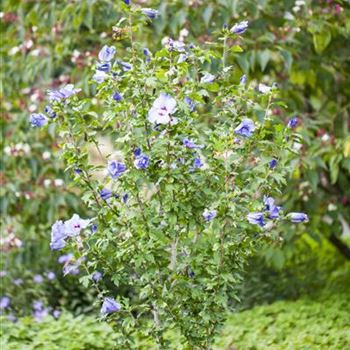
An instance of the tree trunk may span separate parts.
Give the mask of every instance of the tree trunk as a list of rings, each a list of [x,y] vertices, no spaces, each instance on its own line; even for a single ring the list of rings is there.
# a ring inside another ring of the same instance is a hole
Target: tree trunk
[[[343,256],[349,260],[350,260],[350,247],[342,241],[339,237],[334,234],[331,234],[328,238],[330,242],[334,245]]]

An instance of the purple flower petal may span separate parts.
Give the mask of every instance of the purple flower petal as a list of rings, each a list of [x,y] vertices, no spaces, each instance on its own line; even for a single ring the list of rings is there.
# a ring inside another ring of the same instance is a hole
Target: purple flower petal
[[[293,129],[297,126],[298,122],[298,118],[294,117],[295,118],[291,118],[288,122],[288,125],[287,126],[292,129]]]
[[[250,119],[244,119],[235,129],[235,133],[240,135],[244,137],[250,137],[255,129],[255,125],[253,121]]]
[[[237,34],[239,35],[244,33],[248,27],[248,21],[241,21],[243,22],[236,23],[230,30],[232,33]]]
[[[148,156],[144,154],[142,154],[136,158],[134,162],[134,166],[138,169],[146,169],[149,165],[150,160]]]
[[[105,297],[101,309],[101,314],[105,314],[104,315],[120,311],[121,307],[121,305],[112,298],[108,297]]]
[[[126,166],[122,163],[114,160],[110,161],[109,160],[107,168],[110,175],[111,175],[112,179],[116,179],[122,175],[126,170]]]
[[[288,214],[288,218],[292,221],[290,222],[297,223],[306,222],[310,219],[308,219],[308,215],[304,213],[296,212],[292,212]]]
[[[264,219],[264,215],[262,213],[258,212],[254,213],[250,213],[247,215],[247,219],[249,223],[261,226],[262,228],[265,224]]]
[[[205,221],[208,222],[212,220],[212,219],[216,217],[217,213],[217,211],[216,210],[212,210],[210,211],[206,209],[203,213],[202,215],[203,215]]]
[[[159,14],[160,13],[156,10],[148,8],[144,8],[140,10],[142,11],[142,13],[151,19],[155,19]]]
[[[116,50],[114,46],[108,47],[106,44],[100,51],[98,55],[99,60],[103,62],[110,62],[113,58],[115,54]]]
[[[44,115],[40,113],[33,113],[32,115],[31,113],[29,120],[31,124],[32,127],[41,127],[47,124],[48,120],[48,118]]]

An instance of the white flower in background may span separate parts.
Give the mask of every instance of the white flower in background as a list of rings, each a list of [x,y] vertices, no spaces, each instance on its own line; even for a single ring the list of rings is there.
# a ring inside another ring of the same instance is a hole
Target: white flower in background
[[[23,144],[23,148],[22,146],[23,151],[25,154],[29,154],[31,149],[29,145],[30,144],[25,143],[27,144]]]
[[[31,51],[30,54],[31,56],[38,57],[40,54],[40,50],[39,49],[35,49]]]
[[[302,147],[304,145],[300,144],[302,143],[294,142],[293,147],[294,150],[299,151]]]
[[[72,62],[75,63],[77,62],[80,56],[80,52],[79,51],[75,49],[72,54],[71,59]]]
[[[11,155],[12,151],[12,148],[10,146],[6,146],[4,149],[4,153],[7,155]]]
[[[179,36],[179,41],[184,41],[185,38],[189,35],[189,31],[185,28],[184,28],[180,31]]]
[[[29,145],[30,144],[24,143],[26,144],[19,143],[18,144],[9,146],[6,146],[4,149],[4,153],[8,155],[17,156],[19,156],[25,154],[29,154],[31,149]]]
[[[23,144],[21,143],[19,143],[15,145],[14,148],[16,152],[20,152],[23,148]]]
[[[298,12],[300,11],[302,6],[305,6],[305,1],[303,0],[296,0],[295,2],[295,6],[292,8],[293,12],[297,13]]]
[[[291,21],[295,19],[295,18],[292,13],[291,13],[287,11],[286,13],[285,11],[284,18],[284,19],[289,20]]]
[[[37,111],[37,106],[33,104],[28,107],[29,112],[32,112],[30,113]]]
[[[8,53],[9,56],[12,56],[16,54],[20,51],[20,48],[16,46],[12,48],[11,48]]]
[[[46,152],[43,152],[42,156],[43,160],[47,160],[51,158],[51,153],[48,151],[44,151]]]
[[[46,188],[50,186],[51,184],[51,179],[45,179],[43,182],[44,187],[46,187]]]
[[[62,186],[64,185],[64,181],[61,179],[54,179],[54,181],[53,181],[55,186],[58,187]]]
[[[328,133],[325,133],[321,138],[322,141],[325,142],[329,141],[330,139],[330,137]]]
[[[174,67],[173,67],[169,69],[170,70],[166,72],[166,76],[169,77],[170,77],[176,74],[177,73],[177,69]]]
[[[322,221],[329,225],[333,224],[333,220],[330,216],[326,215],[322,217]]]
[[[162,46],[165,46],[169,43],[170,37],[166,36],[167,37],[164,37],[161,41]]]
[[[79,51],[75,49],[72,54],[72,57],[77,58],[80,56],[80,51]]]
[[[24,41],[22,45],[25,49],[29,49],[33,47],[34,43],[31,39],[29,40]]]
[[[38,89],[37,91],[36,91],[32,94],[31,94],[30,98],[31,102],[37,102],[39,100],[40,96]]]
[[[327,211],[336,211],[337,210],[337,206],[335,204],[331,203],[329,204],[327,209],[329,210]]]
[[[272,88],[264,84],[260,83],[258,86],[258,91],[261,93],[265,94],[270,92]]]

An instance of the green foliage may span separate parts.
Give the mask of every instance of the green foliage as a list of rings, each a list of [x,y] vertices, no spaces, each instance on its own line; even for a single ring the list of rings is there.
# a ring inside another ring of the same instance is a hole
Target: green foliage
[[[287,349],[300,350],[304,349],[331,350],[342,350],[347,348],[350,342],[350,336],[349,329],[350,321],[349,293],[341,294],[328,294],[316,300],[304,298],[296,301],[282,301],[266,306],[259,306],[247,311],[236,314],[230,317],[215,349],[229,349],[234,348],[252,350],[276,350]]]
[[[20,265],[16,268],[9,268],[5,277],[1,277],[0,292],[1,297],[5,295],[11,298],[11,307],[4,313],[14,315],[17,317],[21,317],[32,314],[33,310],[33,302],[40,300],[47,307],[51,309],[61,310],[63,308],[71,311],[75,314],[79,314],[91,312],[94,308],[93,304],[96,297],[96,292],[89,288],[85,288],[79,281],[79,276],[64,276],[61,270],[62,266],[55,261],[50,264],[52,266],[47,265],[45,271],[33,271],[28,269],[26,265]],[[44,279],[41,283],[35,283],[34,276],[38,274]],[[55,278],[49,280],[48,273],[55,272]],[[18,279],[21,283],[17,283]]]
[[[279,272],[271,270],[259,260],[253,265],[246,279],[245,286],[250,283],[251,287],[244,296],[244,304],[250,298],[261,303],[265,301],[274,301],[280,297],[295,298],[299,294],[294,294],[295,284],[301,283],[296,280],[305,273],[303,283],[308,285],[310,289],[301,288],[302,293],[308,292],[309,296],[303,296],[297,301],[280,301],[271,305],[261,306],[230,316],[215,343],[215,349],[228,349],[232,347],[246,349],[302,349],[306,348],[315,349],[337,349],[342,350],[349,341],[349,309],[348,300],[350,281],[349,264],[339,260],[334,254],[332,247],[326,246],[320,248],[317,263],[312,260],[314,255],[306,251],[304,256],[298,255],[303,264],[290,261],[291,266]],[[22,318],[16,323],[9,322],[4,316],[1,320],[1,347],[8,349],[34,349],[34,344],[41,344],[46,349],[69,349],[81,350],[96,349],[115,349],[116,334],[105,323],[99,323],[93,318],[80,317],[76,319],[64,312],[58,321],[50,317],[39,323],[30,318]],[[138,349],[157,349],[156,342],[136,331],[133,336]],[[165,337],[169,342],[168,349],[184,349],[179,332],[173,330],[166,333]],[[261,289],[259,298],[254,290]],[[312,275],[320,281],[315,284]],[[261,293],[266,293],[265,297],[261,297]],[[288,287],[293,291],[288,293]],[[319,275],[324,276],[319,280]],[[291,276],[293,272],[295,277]]]
[[[39,323],[29,317],[19,319],[15,324],[6,320],[3,316],[1,319],[1,333],[0,348],[8,350],[59,350],[63,349],[68,350],[115,350],[115,340],[116,336],[111,327],[104,323],[98,322],[95,318],[83,316],[75,317],[65,311],[58,320],[51,317],[46,318]]]
[[[350,323],[350,311],[348,299],[350,282],[349,264],[334,272],[326,287],[311,298],[304,297],[296,301],[280,301],[270,305],[261,306],[229,316],[221,333],[217,338],[213,350],[227,350],[232,348],[257,350],[284,349],[300,350],[304,349],[335,350],[342,350],[346,348],[350,341],[349,327]],[[81,350],[100,349],[115,349],[116,335],[109,326],[104,323],[99,323],[92,318],[84,317],[73,318],[69,313],[63,313],[60,319],[46,318],[40,323],[36,322],[29,318],[20,319],[16,324],[1,318],[1,347],[10,350],[53,349]],[[179,333],[173,330],[164,335],[169,341],[167,349],[188,350],[192,348],[183,347]],[[155,341],[149,338],[145,339],[140,333],[136,332],[133,336],[138,350],[157,349]]]
[[[328,255],[322,269],[316,269],[311,264],[310,271],[305,277],[304,283],[314,287],[314,291],[308,290],[309,296],[303,296],[295,301],[279,301],[269,305],[259,306],[230,316],[222,333],[217,342],[216,350],[235,348],[263,350],[278,349],[320,349],[341,350],[347,348],[350,341],[349,327],[350,323],[350,308],[349,303],[350,283],[349,262],[340,264],[335,268],[335,262],[330,261]],[[288,289],[287,281],[283,282],[279,274],[274,276],[276,283],[271,283],[271,278],[266,284],[270,283],[270,288],[275,290],[276,298],[283,288]],[[315,285],[309,275],[312,271],[316,276],[319,272],[323,273],[329,268],[327,278],[323,279],[323,284]],[[278,281],[282,281],[283,287],[279,289]],[[259,281],[255,281],[255,288],[259,288]],[[326,255],[321,254],[319,264]],[[264,276],[261,276],[260,283],[264,283]],[[288,283],[295,283],[292,277]],[[331,267],[327,267],[327,263],[331,263]],[[288,275],[288,268],[284,271]]]
[[[179,2],[161,2],[162,15],[155,28],[158,34],[162,36],[167,30],[176,28],[174,35],[185,26],[189,31],[188,39],[209,42],[215,47],[216,41],[213,33],[225,23],[232,23],[232,17],[238,21],[243,19],[242,14],[250,22],[249,29],[241,39],[227,43],[233,47],[244,42],[245,52],[235,55],[238,63],[235,68],[247,74],[248,79],[264,80],[267,76],[280,86],[284,102],[288,105],[288,111],[283,111],[276,107],[270,111],[283,119],[288,115],[296,115],[300,120],[297,130],[300,134],[300,139],[294,146],[296,157],[291,170],[284,203],[287,209],[298,206],[299,210],[307,212],[312,219],[307,233],[316,239],[320,236],[328,237],[332,234],[340,236],[342,232],[341,220],[350,221],[348,206],[350,202],[349,181],[350,168],[349,135],[350,64],[348,48],[344,43],[350,40],[349,1],[309,1],[297,6],[295,1],[283,0],[268,1],[212,1],[196,2],[196,6]],[[289,243],[294,244],[299,235],[306,232],[301,229],[288,227],[286,236],[294,235],[296,239],[290,239]],[[181,21],[173,15],[180,8],[186,19]],[[204,26],[207,30],[207,35],[201,35]],[[204,13],[207,17],[204,24],[201,18]]]
[[[346,258],[336,252],[336,250],[325,238],[316,244],[308,235],[304,235],[303,237],[293,244],[288,244],[286,248],[267,246],[263,247],[261,252],[256,256],[250,259],[239,294],[241,302],[236,306],[241,309],[250,308],[255,305],[274,302],[278,300],[289,299],[297,299],[307,295],[311,298],[318,294],[323,289],[328,285],[328,289],[333,288],[333,284],[337,285],[334,293],[342,291],[341,284],[343,284],[345,289],[347,284],[346,275],[342,280],[341,276],[348,266]],[[282,260],[282,264],[278,260]]]
[[[7,270],[7,277],[1,280],[0,295],[10,295],[15,301],[21,315],[31,312],[32,301],[38,298],[50,301],[55,307],[60,305],[72,310],[78,311],[91,309],[91,293],[77,284],[79,279],[70,277],[63,279],[60,269],[63,267],[57,264],[58,255],[53,255],[49,248],[48,239],[52,222],[59,215],[70,215],[77,211],[84,214],[79,193],[69,186],[69,176],[63,171],[64,167],[59,158],[54,128],[47,133],[33,132],[28,122],[28,114],[36,111],[43,102],[45,90],[67,82],[67,74],[73,79],[81,78],[82,85],[88,91],[87,76],[84,81],[84,72],[94,54],[94,49],[91,45],[92,40],[97,46],[101,32],[113,25],[116,14],[111,3],[107,1],[85,1],[68,5],[63,1],[26,2],[20,1],[6,0],[1,2],[1,46],[0,51],[2,68],[0,73],[1,83],[0,89],[1,107],[1,136],[0,140],[1,154],[0,174],[1,246],[2,258],[0,262],[0,270]],[[35,274],[45,274],[50,271],[54,271],[58,277],[57,281],[34,284],[32,279]],[[12,281],[19,278],[24,279],[26,284],[16,287]]]

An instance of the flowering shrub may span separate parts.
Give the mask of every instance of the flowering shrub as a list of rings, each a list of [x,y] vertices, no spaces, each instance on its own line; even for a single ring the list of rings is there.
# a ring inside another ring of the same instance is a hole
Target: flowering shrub
[[[284,105],[278,99],[276,86],[259,85],[258,89],[238,76],[234,66],[226,64],[231,49],[226,41],[246,32],[249,23],[244,21],[220,32],[216,41],[222,42],[222,53],[169,38],[157,53],[140,47],[134,39],[134,31],[157,16],[157,12],[125,4],[123,8],[127,16],[119,21],[118,26],[123,33],[128,33],[129,47],[124,49],[106,45],[100,51],[91,83],[98,85],[95,98],[103,107],[103,113],[96,113],[90,99],[83,97],[79,90],[70,85],[49,93],[50,115],[38,114],[30,117],[31,124],[38,128],[54,121],[58,128],[65,161],[83,195],[83,200],[94,215],[91,219],[82,219],[77,215],[66,221],[59,220],[52,226],[51,249],[60,250],[68,246],[75,251],[75,258],[71,259],[69,271],[82,267],[88,274],[80,280],[85,284],[93,283],[98,290],[102,305],[101,314],[111,320],[120,334],[118,345],[131,348],[133,342],[129,335],[137,328],[166,348],[163,332],[174,327],[180,330],[191,348],[208,348],[236,294],[245,261],[261,242],[277,239],[273,229],[284,218],[294,222],[307,222],[307,215],[300,213],[284,213],[273,198],[284,183],[284,169],[288,167],[288,149],[293,141],[293,121],[286,125],[270,113],[272,107]],[[97,148],[100,158],[100,164],[92,164],[89,154],[91,147]],[[114,149],[108,155],[100,150],[107,138],[112,141]],[[127,288],[128,294],[115,295],[116,288]],[[213,64],[220,69],[212,71]]]
[[[349,37],[349,4],[344,1],[293,1],[286,3],[279,1],[258,2],[250,1],[233,2],[229,0],[208,1],[160,2],[158,19],[139,33],[150,51],[159,46],[159,41],[153,39],[170,34],[179,39],[202,43],[211,42],[210,49],[222,51],[222,46],[217,44],[215,31],[225,23],[231,24],[243,14],[249,19],[249,29],[239,38],[233,37],[234,44],[244,40],[245,53],[229,51],[228,64],[238,61],[239,66],[250,82],[253,78],[264,82],[275,81],[279,84],[283,100],[290,108],[288,112],[276,107],[271,111],[281,118],[287,119],[289,115],[298,115],[296,130],[301,136],[293,145],[296,155],[292,176],[283,192],[284,211],[299,209],[306,211],[312,219],[307,228],[309,236],[340,234],[349,219],[349,152],[350,148],[347,103],[349,99],[347,53],[346,41]],[[47,226],[57,217],[67,220],[75,212],[87,217],[81,204],[78,190],[68,186],[67,174],[63,174],[61,161],[57,158],[55,140],[51,123],[48,134],[44,131],[29,132],[31,126],[26,120],[29,113],[37,112],[44,98],[44,88],[54,89],[77,80],[85,95],[94,90],[94,85],[88,88],[86,71],[111,33],[109,29],[121,15],[120,1],[56,2],[54,7],[50,2],[18,2],[3,0],[0,14],[3,43],[0,54],[5,68],[0,73],[4,82],[1,94],[3,105],[3,137],[1,145],[4,149],[1,171],[1,220],[5,234],[1,248],[5,253],[0,268],[8,270],[7,278],[2,280],[0,295],[12,295],[12,278],[22,277],[29,267],[33,271],[29,280],[37,273],[46,274],[48,261],[59,277],[59,271],[52,266],[58,259],[54,254],[51,258],[47,241]],[[291,250],[299,254],[297,241],[305,230],[304,225],[282,225],[285,249],[280,249],[280,244],[267,244],[265,256],[277,266],[287,261]],[[65,306],[81,304],[84,295],[76,292],[79,288],[74,277],[59,279],[58,290],[64,294]],[[11,305],[22,312],[28,306],[31,313],[32,298],[27,300],[24,286],[13,291],[17,300],[12,299]],[[236,69],[231,71],[232,81],[237,82],[241,73]],[[117,38],[123,34],[123,28],[114,28],[113,35]],[[33,291],[41,296],[40,289],[46,284],[38,284]],[[147,1],[147,7],[158,6],[158,2]],[[284,166],[272,159],[272,166]],[[54,292],[53,300],[63,300]],[[217,59],[211,67],[215,73]],[[317,248],[309,253],[319,252]],[[47,111],[46,117],[53,116]]]

